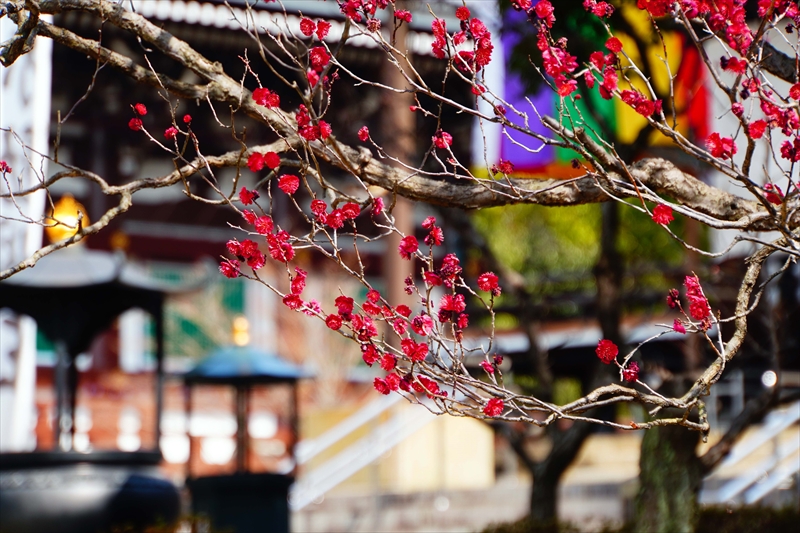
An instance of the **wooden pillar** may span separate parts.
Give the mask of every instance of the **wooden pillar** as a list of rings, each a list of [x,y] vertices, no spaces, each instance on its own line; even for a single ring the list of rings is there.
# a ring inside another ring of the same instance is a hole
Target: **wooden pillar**
[[[416,152],[415,134],[416,128],[416,114],[408,110],[414,103],[413,94],[383,91],[380,130],[380,138],[388,154],[407,164],[415,165],[414,160]],[[402,304],[413,306],[417,299],[404,293],[404,280],[408,275],[414,276],[414,261],[401,258],[398,252],[401,236],[393,233],[386,241],[387,251],[384,255],[384,277],[386,285],[385,295],[392,306]],[[397,229],[404,235],[414,235],[414,202],[401,197],[393,198],[389,195],[386,199],[387,209],[394,200],[396,202],[392,211]],[[383,84],[397,88],[407,87],[407,81],[396,65],[388,61],[384,61],[380,77]],[[395,46],[402,51],[406,50],[408,24],[403,23],[395,33]],[[397,9],[407,8],[403,0],[399,0],[396,4]],[[389,337],[398,340],[392,329],[387,327]],[[404,59],[398,58],[402,68]]]
[[[185,383],[184,388],[185,427],[186,433],[189,443],[189,455],[185,467],[185,476],[186,480],[191,479],[192,466],[192,462],[194,455],[194,441],[191,434],[191,424],[190,426],[192,409],[192,386]]]
[[[236,387],[236,400],[237,433],[236,454],[236,473],[243,473],[247,471],[248,442],[247,411],[248,386],[239,383]]]
[[[68,382],[68,369],[70,356],[65,341],[56,341],[56,365],[54,371],[54,382],[56,398],[56,402],[55,417],[53,425],[54,433],[54,449],[63,451],[67,451],[62,444],[64,429],[67,425],[67,421],[69,406],[68,391],[69,387]]]
[[[164,376],[163,364],[165,355],[164,350],[165,343],[164,338],[164,327],[163,296],[161,296],[154,316],[156,333],[156,358],[155,391],[156,395],[155,416],[155,449],[160,452],[161,424],[161,418],[163,411],[163,398]]]
[[[66,403],[67,407],[65,422],[68,421],[69,429],[69,445],[66,449],[70,450],[74,449],[76,401],[78,382],[78,372],[74,357],[68,354],[67,357],[67,374],[68,378],[67,393],[67,399]]]
[[[291,406],[290,421],[291,433],[289,447],[289,451],[293,466],[290,474],[296,478],[298,471],[296,452],[296,448],[299,438],[299,392],[297,382],[290,382],[291,392]]]

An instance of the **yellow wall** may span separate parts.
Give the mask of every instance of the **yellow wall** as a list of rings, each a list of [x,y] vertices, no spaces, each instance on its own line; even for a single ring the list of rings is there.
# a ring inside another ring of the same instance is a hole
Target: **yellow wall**
[[[364,468],[334,490],[338,492],[348,490],[372,490],[377,484],[384,492],[405,493],[446,489],[465,490],[486,488],[494,485],[494,434],[489,426],[476,420],[443,415],[438,417],[407,438],[372,465]],[[359,439],[367,436],[373,425],[386,422],[396,413],[406,417],[425,416],[424,407],[401,402],[395,407],[311,461],[305,468],[309,471]],[[304,414],[302,424],[302,438],[313,438],[355,412],[357,407],[318,410]]]

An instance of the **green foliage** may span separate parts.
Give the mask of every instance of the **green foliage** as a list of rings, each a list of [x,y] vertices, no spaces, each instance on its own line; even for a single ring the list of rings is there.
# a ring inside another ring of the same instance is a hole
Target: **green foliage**
[[[558,405],[564,405],[578,399],[582,396],[581,391],[581,384],[579,380],[574,378],[561,378],[555,380],[553,386],[553,402]]]
[[[538,380],[536,376],[529,375],[523,374],[515,374],[513,378],[515,385],[521,388],[524,394],[532,394],[537,389],[538,385]]]
[[[532,292],[541,296],[553,295],[571,291],[592,291],[594,286],[592,270],[599,256],[600,220],[600,208],[596,205],[587,205],[564,208],[554,208],[532,205],[520,205],[481,210],[474,215],[475,226],[486,238],[493,252],[499,260],[525,277]],[[634,285],[639,289],[667,290],[670,282],[662,273],[663,267],[676,268],[684,263],[685,249],[647,215],[633,208],[621,205],[617,246],[625,264],[625,271],[636,272],[636,280],[628,280],[628,285]],[[683,218],[678,215],[669,228],[678,235],[684,234],[685,224]],[[514,326],[508,320],[504,320],[502,326]],[[562,314],[570,314],[569,309],[564,309]]]
[[[541,284],[546,274],[569,274],[583,276],[590,274],[598,253],[600,210],[597,205],[586,205],[567,208],[549,208],[533,205],[519,205],[481,210],[476,214],[474,220],[477,228],[485,235],[493,252],[503,263],[526,276],[532,286]]]
[[[659,225],[653,222],[649,216],[633,208],[626,208],[620,209],[620,230],[617,243],[620,254],[625,258],[628,267],[633,267],[646,263],[653,263],[669,266],[678,266],[683,264],[685,251],[682,245],[674,239]],[[685,220],[680,215],[676,215],[675,220],[669,225],[669,229],[678,236],[683,235],[685,227]],[[649,205],[651,210],[655,206]]]
[[[581,397],[581,385],[579,380],[574,378],[559,378],[554,381],[553,386],[552,401],[558,405],[563,405],[573,401]],[[536,376],[516,373],[513,377],[514,384],[520,388],[524,394],[536,394],[537,389],[539,382]]]
[[[495,324],[497,329],[502,330],[514,329],[519,326],[519,321],[518,317],[510,313],[498,313],[495,317]]]

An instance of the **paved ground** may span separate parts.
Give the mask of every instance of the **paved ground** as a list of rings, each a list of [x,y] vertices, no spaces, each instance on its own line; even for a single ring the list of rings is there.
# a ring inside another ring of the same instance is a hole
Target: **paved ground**
[[[292,529],[295,533],[374,532],[410,533],[417,532],[476,532],[493,522],[506,522],[522,518],[527,512],[530,489],[530,479],[520,475],[501,478],[491,489],[476,491],[446,491],[374,495],[366,488],[344,494],[334,491],[321,501],[310,505],[292,516]],[[604,525],[621,523],[629,513],[630,502],[635,497],[641,435],[637,433],[601,434],[592,436],[573,465],[565,474],[560,490],[559,517],[580,526],[585,531],[597,530]],[[733,468],[724,469],[717,475],[728,478],[745,469],[751,468],[771,452],[772,446],[765,446],[760,452]],[[781,436],[781,440],[800,438],[800,428],[796,425]]]

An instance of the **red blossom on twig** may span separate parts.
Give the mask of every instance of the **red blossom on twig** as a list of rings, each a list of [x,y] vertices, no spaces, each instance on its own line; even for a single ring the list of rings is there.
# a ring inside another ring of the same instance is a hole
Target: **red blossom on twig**
[[[294,175],[282,175],[278,181],[278,187],[285,193],[289,195],[293,194],[299,189],[300,181],[298,177]]]
[[[492,398],[488,400],[488,401],[483,410],[483,412],[486,416],[493,417],[497,417],[501,415],[504,409],[504,400],[497,398]]]
[[[418,249],[418,242],[415,236],[405,236],[401,241],[398,250],[400,254],[403,259],[410,260],[412,256]]]
[[[668,206],[663,204],[659,204],[653,209],[652,220],[658,224],[663,225],[667,225],[674,220],[672,212],[672,208]]]
[[[635,382],[638,380],[639,372],[639,364],[635,361],[631,361],[628,365],[622,372],[623,379],[628,382]]]
[[[603,363],[608,364],[615,360],[619,352],[617,345],[611,341],[606,339],[602,339],[598,344],[596,349],[596,353]]]
[[[245,205],[249,205],[253,203],[255,199],[258,199],[260,195],[257,191],[253,190],[252,191],[242,186],[239,193],[239,198],[241,202]]]

